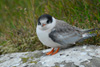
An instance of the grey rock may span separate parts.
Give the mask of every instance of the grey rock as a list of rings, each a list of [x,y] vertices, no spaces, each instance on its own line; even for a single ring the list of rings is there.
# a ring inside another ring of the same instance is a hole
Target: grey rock
[[[80,63],[86,67],[100,67],[100,58],[94,57],[90,60],[89,61],[91,62],[86,61],[82,63]]]
[[[94,45],[89,46],[83,45],[85,46],[78,46],[66,49],[64,49],[60,50],[57,54],[53,55],[46,55],[44,54],[52,49],[41,50],[41,51],[28,52],[14,53],[2,55],[0,55],[0,67],[100,67],[100,46],[92,46]]]

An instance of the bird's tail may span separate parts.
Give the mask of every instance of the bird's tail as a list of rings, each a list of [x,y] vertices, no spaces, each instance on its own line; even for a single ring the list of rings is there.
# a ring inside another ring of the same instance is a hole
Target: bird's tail
[[[91,38],[89,37],[93,37],[97,35],[96,33],[89,34],[89,32],[93,31],[100,30],[100,28],[95,28],[91,29],[85,30],[83,32],[82,38],[76,42],[81,42],[85,40],[86,39]]]
[[[76,42],[81,42],[85,40],[86,39],[91,38],[89,37],[93,37],[97,35],[98,34],[95,33],[91,34],[83,34],[82,38]]]
[[[84,30],[83,33],[87,33],[93,31],[100,30],[100,28],[94,28],[92,29]]]

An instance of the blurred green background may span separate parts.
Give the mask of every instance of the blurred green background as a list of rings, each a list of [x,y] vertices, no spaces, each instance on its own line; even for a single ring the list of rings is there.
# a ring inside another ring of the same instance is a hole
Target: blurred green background
[[[16,52],[29,51],[39,50],[49,48],[47,47],[42,45],[38,39],[36,35],[35,30],[37,22],[38,17],[43,14],[49,14],[60,20],[63,20],[67,22],[72,25],[74,25],[80,28],[85,29],[91,28],[100,27],[100,0],[1,0],[0,3],[0,54]],[[100,45],[100,31],[96,31],[94,32],[98,34],[97,36],[84,41],[84,42],[76,44],[77,45],[87,44],[96,45]]]

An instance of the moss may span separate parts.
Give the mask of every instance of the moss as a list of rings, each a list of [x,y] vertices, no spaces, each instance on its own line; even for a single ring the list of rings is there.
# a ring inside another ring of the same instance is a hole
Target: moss
[[[3,63],[5,61],[0,61],[0,63]]]
[[[37,61],[31,61],[28,63],[35,63],[36,65]]]
[[[54,66],[57,67],[61,67],[59,66]]]
[[[34,59],[33,55],[32,57],[29,58]]]
[[[38,58],[43,55],[40,53],[35,53],[34,56],[36,58]]]
[[[28,55],[28,53],[24,54],[27,55]]]
[[[28,61],[29,57],[27,58],[21,58],[23,63],[26,63]]]
[[[15,67],[17,66],[12,66]]]

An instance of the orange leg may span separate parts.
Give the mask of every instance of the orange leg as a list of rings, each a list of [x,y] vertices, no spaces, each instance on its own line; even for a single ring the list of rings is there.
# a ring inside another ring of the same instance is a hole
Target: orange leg
[[[51,54],[53,55],[57,53],[58,53],[58,52],[60,48],[58,46],[58,49],[53,53]]]
[[[49,52],[45,54],[48,55],[49,55],[53,53],[54,52],[54,48]]]

